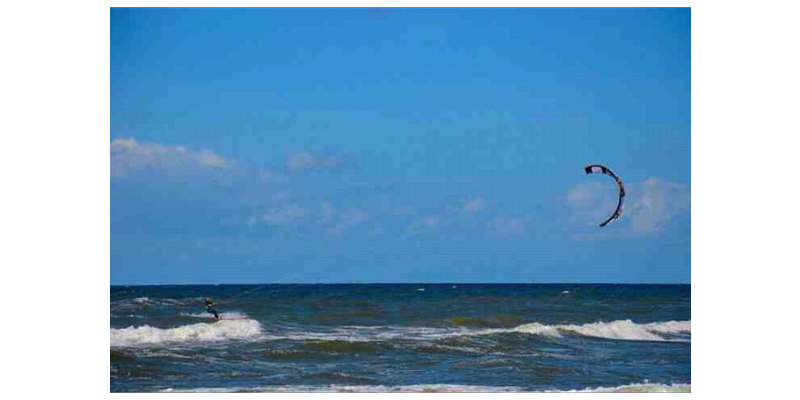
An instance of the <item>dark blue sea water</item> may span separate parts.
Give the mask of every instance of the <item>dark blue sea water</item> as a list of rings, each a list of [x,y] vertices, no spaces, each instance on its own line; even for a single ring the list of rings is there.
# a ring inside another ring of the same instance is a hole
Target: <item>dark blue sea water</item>
[[[325,285],[119,286],[111,286],[110,376],[112,392],[189,391],[381,391],[691,391],[691,285],[451,284],[393,284]],[[203,297],[213,297],[224,319],[216,323],[203,307]]]

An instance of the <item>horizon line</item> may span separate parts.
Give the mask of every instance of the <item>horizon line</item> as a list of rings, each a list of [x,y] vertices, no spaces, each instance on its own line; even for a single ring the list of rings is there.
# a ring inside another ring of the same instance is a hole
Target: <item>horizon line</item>
[[[281,283],[170,283],[148,284],[110,284],[110,286],[184,286],[233,286],[250,285],[254,286],[263,285],[284,285],[288,286],[293,285],[691,285],[691,281],[687,283],[675,282],[670,283],[666,282],[573,282],[304,282],[290,283],[285,282]]]

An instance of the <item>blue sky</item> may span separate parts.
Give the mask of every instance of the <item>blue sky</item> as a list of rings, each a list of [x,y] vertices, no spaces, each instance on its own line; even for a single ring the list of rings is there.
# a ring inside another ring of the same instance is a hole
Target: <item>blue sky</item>
[[[691,226],[691,85],[690,10],[681,9],[111,9],[111,182],[111,284],[138,284],[345,282],[690,282]],[[601,229],[596,225],[613,212],[617,193],[610,177],[584,175],[582,167],[596,162],[610,166],[626,183],[628,194],[622,218]]]

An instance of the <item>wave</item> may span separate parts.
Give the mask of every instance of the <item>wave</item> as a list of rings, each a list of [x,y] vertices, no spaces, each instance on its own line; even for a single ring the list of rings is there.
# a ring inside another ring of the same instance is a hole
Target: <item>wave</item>
[[[674,321],[645,324],[637,324],[629,320],[604,323],[602,322],[580,325],[569,325],[557,326],[562,330],[575,332],[581,335],[601,338],[621,340],[658,341],[678,341],[683,342],[687,339],[671,339],[659,334],[691,333],[691,321]]]
[[[691,333],[691,321],[667,321],[669,322],[654,323],[648,324],[644,326],[648,329],[663,333]]]
[[[561,337],[563,332],[570,332],[584,336],[620,340],[685,342],[690,340],[682,338],[669,338],[663,334],[682,334],[691,332],[691,321],[677,321],[659,322],[647,324],[637,324],[628,319],[610,322],[600,322],[581,325],[545,325],[537,323],[530,323],[509,329],[490,329],[466,333],[470,335],[482,335],[502,333],[524,333],[554,337]]]
[[[434,340],[461,332],[467,332],[466,328],[442,328],[420,327],[386,326],[343,326],[327,331],[318,331],[294,330],[275,332],[265,335],[266,339],[273,340],[331,341],[358,342],[389,341],[396,340]]]
[[[679,342],[691,342],[685,335],[691,333],[691,321],[673,321],[638,324],[628,320],[590,323],[581,325],[547,325],[534,322],[511,328],[480,329],[461,327],[440,328],[424,327],[380,326],[350,326],[335,328],[330,331],[317,332],[301,330],[277,331],[266,332],[256,320],[250,319],[245,313],[223,313],[223,319],[215,323],[200,323],[167,329],[156,328],[148,326],[111,329],[111,347],[118,347],[170,343],[208,342],[235,339],[292,340],[316,341],[322,344],[310,344],[314,346],[329,347],[334,350],[349,349],[350,343],[400,340],[421,341],[431,341],[468,336],[475,336],[520,333],[560,339],[565,334],[575,334],[588,337],[617,340]],[[211,319],[210,313],[182,314],[181,315],[194,318]],[[359,347],[358,351],[365,350]]]
[[[581,390],[574,390],[568,392],[599,393],[666,393],[670,392],[689,393],[691,392],[691,384],[661,384],[641,383],[639,384],[633,384],[614,387],[604,387],[592,388]]]
[[[151,304],[149,297],[137,297],[139,298],[134,298],[118,300],[110,302],[111,308],[134,307],[147,306]]]
[[[264,338],[271,340],[312,340],[354,342],[388,341],[397,340],[426,341],[461,337],[518,333],[536,335],[553,338],[561,338],[565,334],[576,334],[582,336],[618,340],[679,342],[690,342],[684,334],[691,333],[691,321],[673,321],[638,324],[628,320],[591,323],[580,325],[547,325],[534,322],[525,324],[512,328],[469,328],[461,326],[445,328],[388,326],[346,326],[323,332],[298,331],[274,332]]]
[[[201,323],[166,329],[155,328],[150,326],[130,327],[122,329],[111,329],[110,334],[111,347],[122,347],[171,343],[211,342],[235,339],[251,339],[259,337],[262,333],[262,327],[257,321],[250,319],[236,320],[224,320],[214,323]]]
[[[396,386],[380,385],[291,385],[251,387],[202,388],[190,389],[174,389],[170,388],[162,390],[162,392],[307,392],[343,392],[350,393],[354,392],[379,393],[404,392],[432,393],[439,392],[473,393],[480,392],[487,393],[510,392],[560,392],[585,393],[589,392],[608,393],[632,393],[691,392],[691,384],[663,384],[641,383],[611,387],[590,388],[579,390],[532,390],[520,387],[510,386],[491,386],[444,384],[425,384]]]
[[[110,303],[112,308],[117,307],[131,307],[154,306],[178,306],[199,305],[203,303],[204,297],[197,297],[177,299],[165,298],[160,298],[139,297],[135,298],[132,298],[116,300]]]

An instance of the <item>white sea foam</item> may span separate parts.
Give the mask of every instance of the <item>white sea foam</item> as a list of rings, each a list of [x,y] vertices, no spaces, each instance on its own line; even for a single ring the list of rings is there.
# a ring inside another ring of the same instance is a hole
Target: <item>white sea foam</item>
[[[555,337],[560,336],[558,331],[558,327],[545,325],[533,322],[533,323],[525,324],[512,329],[512,331],[533,334]]]
[[[455,329],[449,328],[415,327],[389,326],[346,326],[323,332],[317,332],[301,330],[294,330],[270,332],[266,337],[273,340],[287,339],[292,340],[335,340],[355,342],[384,341],[400,339],[401,340],[433,340],[458,334],[468,331],[464,328]]]
[[[560,390],[529,390],[521,387],[509,386],[489,386],[446,384],[421,384],[417,385],[390,386],[384,385],[322,385],[318,386],[306,385],[292,385],[249,387],[206,388],[186,389],[177,389],[167,388],[161,392],[214,392],[218,393],[233,392],[363,392],[367,393],[408,392],[483,392],[491,393],[504,392],[564,392]],[[579,390],[570,390],[566,392],[589,392],[612,393],[641,392],[647,393],[672,392],[691,392],[691,384],[661,384],[642,383],[613,387],[606,387],[590,388]]]
[[[250,319],[224,320],[213,323],[201,323],[166,329],[155,328],[150,326],[132,327],[121,329],[110,329],[110,341],[111,347],[118,347],[172,343],[210,342],[234,339],[253,339],[259,337],[262,332],[262,327],[257,321]]]
[[[674,392],[691,393],[691,384],[662,384],[640,383],[638,384],[625,385],[614,387],[600,387],[581,390],[569,391],[572,392],[595,393],[661,393]]]
[[[691,321],[673,321],[644,324],[637,324],[628,319],[610,322],[601,322],[578,325],[545,325],[537,323],[530,323],[509,329],[487,329],[462,333],[468,335],[481,335],[518,332],[553,337],[561,337],[561,332],[573,332],[585,336],[621,340],[660,341],[688,341],[685,339],[667,338],[658,334],[691,333]]]
[[[509,329],[503,328],[498,328],[475,330],[465,330],[458,332],[450,332],[442,336],[444,337],[461,336],[472,336],[489,335],[505,333],[513,333],[515,332],[554,337],[560,337],[557,326],[549,326],[533,322]]]
[[[669,321],[667,322],[653,323],[645,325],[647,329],[663,333],[691,333],[691,321]]]
[[[142,306],[148,306],[150,303],[150,299],[147,297],[138,297],[140,298],[124,299],[111,302],[112,309],[117,308],[134,308]]]
[[[444,384],[422,384],[418,385],[389,386],[385,385],[321,385],[317,386],[309,385],[292,385],[248,387],[208,388],[186,389],[187,390],[170,388],[162,390],[162,392],[188,392],[203,393],[207,392],[216,393],[245,392],[339,392],[374,393],[397,392],[521,392],[523,388],[515,387],[503,387],[468,385]]]
[[[273,331],[263,337],[268,340],[337,340],[355,342],[399,340],[417,340],[426,341],[465,336],[477,336],[510,333],[522,333],[557,338],[561,337],[566,333],[574,333],[585,336],[617,340],[650,341],[666,341],[685,342],[690,340],[680,337],[663,336],[691,332],[691,321],[674,321],[638,324],[628,320],[591,323],[580,325],[547,325],[534,322],[510,328],[473,329],[462,327],[437,328],[431,327],[373,326],[346,326],[323,332],[316,332],[301,330]]]
[[[574,332],[582,335],[609,339],[626,340],[663,341],[669,340],[657,333],[675,333],[674,328],[679,328],[681,332],[691,331],[690,321],[659,323],[647,324],[637,324],[628,319],[622,321],[602,322],[580,325],[567,325],[559,326],[560,329]]]

